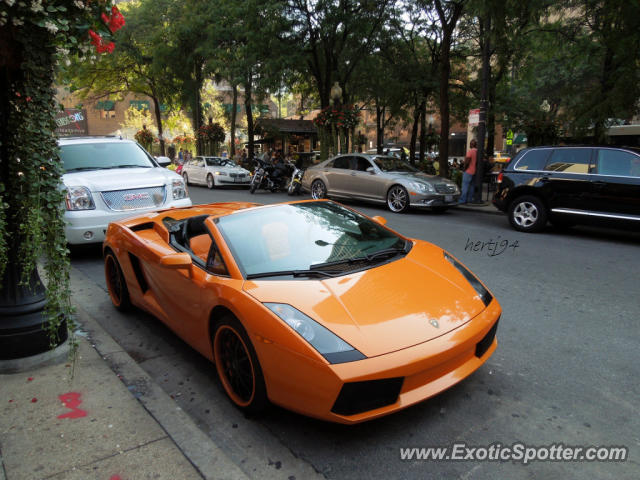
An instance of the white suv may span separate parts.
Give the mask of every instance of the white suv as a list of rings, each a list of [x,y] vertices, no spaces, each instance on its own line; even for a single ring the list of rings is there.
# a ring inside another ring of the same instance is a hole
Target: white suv
[[[136,142],[115,137],[76,137],[59,139],[60,155],[64,168],[62,179],[66,193],[65,231],[68,244],[98,243],[104,241],[107,225],[111,222],[130,215],[156,209],[172,207],[187,207],[192,205],[182,178],[174,172],[159,166],[147,152]]]

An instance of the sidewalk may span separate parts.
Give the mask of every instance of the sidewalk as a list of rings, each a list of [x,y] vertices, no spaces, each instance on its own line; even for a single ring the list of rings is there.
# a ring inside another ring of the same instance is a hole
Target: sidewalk
[[[0,480],[66,479],[127,480],[152,479],[180,480],[203,479],[227,479],[238,480],[248,478],[190,418],[146,374],[84,310],[78,309],[77,319],[85,333],[78,337],[79,347],[73,378],[71,365],[65,361],[53,365],[31,368],[21,373],[0,374]]]

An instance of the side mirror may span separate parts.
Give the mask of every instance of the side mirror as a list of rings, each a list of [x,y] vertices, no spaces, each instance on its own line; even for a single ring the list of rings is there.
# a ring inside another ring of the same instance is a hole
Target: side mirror
[[[380,216],[376,216],[372,217],[373,220],[382,225],[386,225],[387,221],[384,217]]]
[[[369,167],[365,170],[368,172],[373,175],[374,174],[376,173],[373,167]]]
[[[187,253],[174,253],[163,256],[160,260],[160,265],[166,268],[174,269],[187,268],[192,265],[192,261],[191,256]]]

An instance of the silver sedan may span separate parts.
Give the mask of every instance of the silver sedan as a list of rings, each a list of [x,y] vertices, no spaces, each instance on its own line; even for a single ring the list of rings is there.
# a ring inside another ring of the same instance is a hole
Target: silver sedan
[[[458,203],[460,192],[457,185],[450,180],[421,172],[407,162],[396,157],[380,155],[354,153],[339,155],[307,169],[303,177],[302,186],[316,199],[328,197],[357,199],[386,204],[392,212],[404,212],[410,207],[428,207],[435,211],[443,211]]]

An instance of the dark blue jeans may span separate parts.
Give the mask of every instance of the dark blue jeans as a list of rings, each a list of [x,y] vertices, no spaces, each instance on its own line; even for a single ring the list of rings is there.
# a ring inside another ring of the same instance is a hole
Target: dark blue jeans
[[[473,182],[474,176],[465,172],[464,171],[462,182],[462,190],[460,198],[458,203],[467,203],[472,202],[474,193],[475,186]]]

